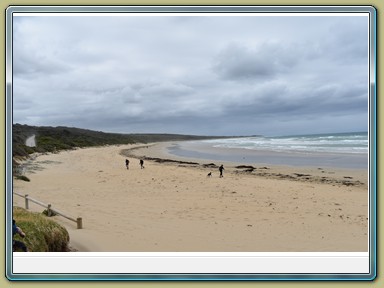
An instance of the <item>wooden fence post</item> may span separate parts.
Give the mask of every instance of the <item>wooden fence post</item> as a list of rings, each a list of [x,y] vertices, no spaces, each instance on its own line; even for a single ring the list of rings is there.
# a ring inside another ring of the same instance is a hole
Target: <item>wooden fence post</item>
[[[27,209],[29,209],[28,194],[25,194],[25,209],[29,210]]]
[[[47,216],[50,217],[52,216],[51,205],[52,204],[48,204],[47,211]]]
[[[29,198],[29,195],[27,194],[22,195],[22,194],[15,192],[12,193],[21,197],[24,197],[25,201],[25,209],[29,209],[29,201],[31,201],[45,208],[47,208],[47,216],[51,217],[51,216],[55,215],[59,215],[72,221],[77,223],[77,229],[83,229],[83,224],[82,219],[83,218],[79,217],[75,220],[74,218],[67,216],[61,212],[55,209],[52,209],[51,206],[53,205],[43,203],[33,198]]]
[[[79,217],[77,219],[77,229],[82,229],[83,224],[82,223],[82,219],[83,218]]]

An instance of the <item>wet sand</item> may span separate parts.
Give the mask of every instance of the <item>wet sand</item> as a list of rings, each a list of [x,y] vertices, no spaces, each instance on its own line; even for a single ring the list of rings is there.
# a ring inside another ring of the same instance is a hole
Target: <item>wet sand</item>
[[[46,203],[74,218],[82,216],[84,229],[75,229],[77,224],[58,216],[52,217],[67,228],[70,234],[72,247],[77,251],[108,252],[321,252],[368,252],[368,170],[313,167],[270,166],[229,162],[214,162],[207,160],[178,157],[167,153],[170,143],[160,143],[153,145],[131,145],[81,149],[39,156],[25,164],[25,174],[31,181],[14,180],[14,190]],[[14,205],[24,206],[24,199],[14,195]],[[220,179],[217,165],[224,164],[224,177]],[[31,203],[31,210],[41,212],[44,208]],[[139,167],[139,157],[144,159],[144,170]],[[129,171],[125,166],[126,157],[130,160]],[[207,177],[208,172],[212,172],[212,177]]]
[[[162,150],[177,156],[201,159],[211,159],[215,161],[229,161],[239,163],[256,163],[266,165],[286,165],[298,167],[310,167],[315,165],[318,167],[323,167],[355,169],[368,169],[368,155],[363,153],[349,153],[313,152],[295,151],[269,150],[236,148],[216,147],[205,141],[185,141],[181,142],[169,143],[168,147]]]

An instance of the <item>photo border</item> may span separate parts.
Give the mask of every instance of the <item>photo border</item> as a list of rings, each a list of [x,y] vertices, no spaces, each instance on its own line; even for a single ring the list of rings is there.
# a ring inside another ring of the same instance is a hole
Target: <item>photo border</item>
[[[28,275],[13,274],[11,269],[12,265],[11,237],[6,237],[6,272],[8,280],[136,280],[199,280],[233,280],[237,281],[242,280],[373,280],[377,274],[377,195],[376,191],[377,153],[376,147],[377,137],[376,89],[377,57],[377,30],[376,9],[372,6],[304,6],[300,5],[296,6],[242,6],[238,5],[186,6],[165,5],[157,6],[140,6],[136,5],[126,6],[109,6],[105,5],[93,6],[74,5],[70,6],[40,6],[32,5],[30,6],[10,6],[6,12],[6,111],[12,111],[12,82],[9,78],[12,73],[11,65],[12,59],[12,13],[19,13],[103,13],[107,12],[114,13],[126,12],[131,13],[143,13],[147,12],[154,13],[167,12],[174,13],[178,12],[193,13],[203,12],[242,13],[262,12],[267,13],[341,13],[368,12],[370,16],[370,61],[369,82],[370,86],[369,105],[370,115],[369,124],[370,151],[369,155],[370,163],[369,168],[370,186],[369,190],[370,194],[369,200],[370,208],[370,247],[369,251],[370,257],[370,273],[366,275],[332,274],[321,275],[315,274],[278,274],[274,273],[258,274],[196,274],[182,274],[181,278],[179,274],[139,274],[107,275],[103,274],[93,275],[81,275],[67,274],[63,276],[50,274]],[[6,112],[6,223],[10,223],[12,214],[12,191],[12,169],[8,169],[12,166],[12,140],[12,114]],[[6,234],[11,235],[11,227],[6,224]]]

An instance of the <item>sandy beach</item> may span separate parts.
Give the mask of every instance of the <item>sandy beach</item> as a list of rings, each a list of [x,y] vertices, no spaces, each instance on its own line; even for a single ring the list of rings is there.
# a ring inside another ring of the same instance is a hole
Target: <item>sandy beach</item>
[[[208,160],[177,157],[166,153],[171,142],[146,145],[113,146],[65,151],[55,154],[40,155],[25,163],[25,174],[31,181],[14,180],[14,191],[44,202],[74,218],[82,217],[84,229],[76,229],[76,223],[59,216],[52,217],[67,228],[71,238],[71,247],[76,251],[107,252],[321,252],[368,252],[368,171],[363,169],[345,169],[317,167],[290,167],[252,164],[252,168],[231,162],[213,162]],[[13,196],[14,205],[24,207],[24,198]],[[43,207],[30,203],[31,211],[42,212]],[[219,179],[219,164],[224,164],[224,177]],[[139,158],[145,156],[144,169],[139,166]],[[130,160],[129,171],[125,166],[126,157]],[[207,177],[208,172],[212,172],[212,177]]]

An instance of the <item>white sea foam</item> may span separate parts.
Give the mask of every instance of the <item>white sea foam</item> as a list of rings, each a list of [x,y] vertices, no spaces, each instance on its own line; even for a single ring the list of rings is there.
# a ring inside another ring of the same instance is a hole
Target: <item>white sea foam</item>
[[[264,136],[238,138],[207,140],[203,142],[212,145],[212,147],[232,148],[238,148],[256,150],[261,150],[279,152],[296,152],[311,153],[315,152],[334,153],[368,153],[368,133],[364,132],[358,133],[344,133],[332,134],[310,135],[291,136],[271,137],[262,137]]]

